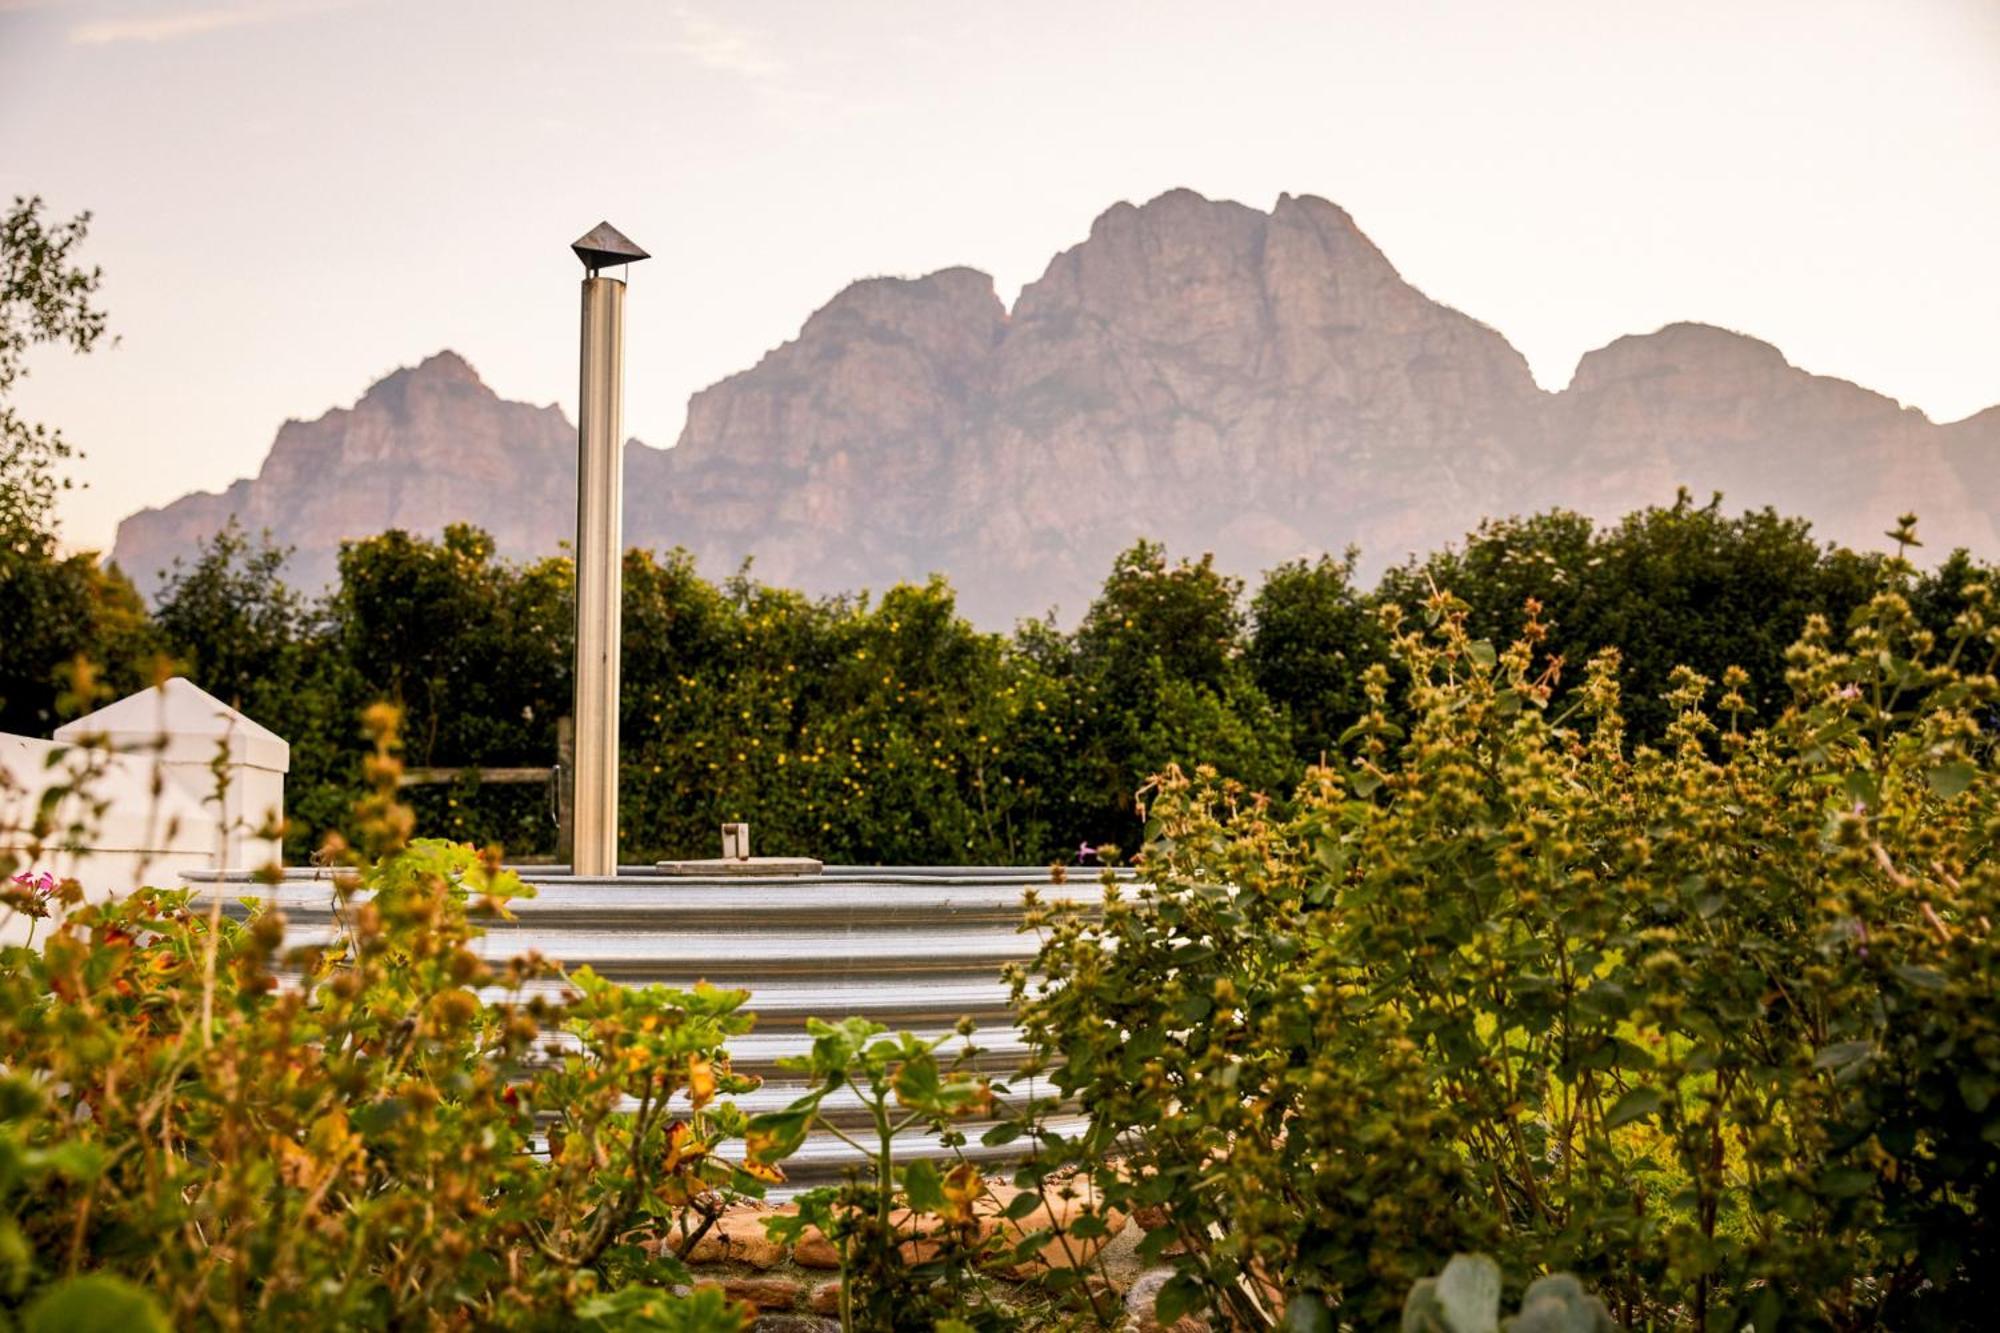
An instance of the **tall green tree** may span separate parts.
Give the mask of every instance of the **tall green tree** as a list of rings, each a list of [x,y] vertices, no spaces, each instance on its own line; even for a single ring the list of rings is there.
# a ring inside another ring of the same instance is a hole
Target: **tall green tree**
[[[545,766],[555,758],[557,719],[570,708],[569,652],[573,586],[568,560],[550,559],[523,566],[497,558],[491,536],[473,526],[451,524],[437,541],[396,530],[344,544],[339,557],[340,584],[321,606],[312,634],[319,643],[309,681],[326,736],[335,740],[339,763],[324,774],[328,794],[310,813],[336,824],[359,773],[360,747],[355,720],[367,705],[385,699],[402,707],[404,756],[413,767]],[[424,826],[456,838],[542,851],[551,841],[550,794],[540,786],[510,786],[480,794],[469,781],[457,788],[416,787],[408,794]]]
[[[74,261],[71,254],[85,240],[91,216],[87,211],[61,223],[45,220],[41,197],[16,197],[0,223],[0,537],[11,546],[34,546],[47,542],[55,496],[70,483],[57,474],[57,464],[71,456],[71,448],[57,430],[21,418],[10,402],[15,384],[27,374],[26,354],[39,343],[65,345],[78,355],[95,349],[106,333],[107,315],[92,303],[102,280],[101,269]]]
[[[1354,582],[1356,555],[1351,551],[1340,559],[1295,560],[1270,571],[1252,600],[1246,658],[1252,677],[1265,696],[1290,715],[1295,756],[1303,763],[1318,762],[1337,751],[1340,735],[1368,709],[1362,677],[1371,664],[1389,662],[1389,645],[1374,599]]]
[[[72,710],[92,705],[105,693],[126,691],[146,683],[157,643],[142,604],[123,575],[102,569],[93,553],[62,554],[58,549],[53,512],[57,495],[70,484],[58,468],[73,452],[57,430],[24,419],[10,402],[14,388],[27,373],[27,355],[36,345],[59,345],[84,354],[99,345],[106,332],[106,314],[94,304],[102,273],[72,258],[88,232],[88,212],[58,223],[45,218],[40,197],[17,198],[0,220],[0,626],[0,730],[45,733],[58,719],[66,693]],[[97,674],[73,672],[77,659],[88,657],[98,668]]]
[[[305,636],[308,607],[304,599],[283,581],[283,568],[289,552],[273,544],[266,533],[254,544],[234,517],[202,545],[191,564],[177,558],[167,572],[153,616],[180,669],[204,689],[268,725],[287,711],[282,701],[298,686],[300,640]]]
[[[1205,763],[1260,790],[1279,791],[1293,772],[1287,718],[1261,691],[1244,658],[1243,581],[1215,570],[1211,556],[1171,561],[1162,545],[1142,540],[1118,556],[1105,586],[1077,629],[1067,678],[1082,708],[1071,778],[1084,804],[1085,831],[1128,848],[1136,845],[1138,789],[1150,776],[1176,764],[1188,768]]]
[[[1658,740],[1675,714],[1666,699],[1675,667],[1689,666],[1712,680],[1734,665],[1750,674],[1744,697],[1764,717],[1786,696],[1785,652],[1814,613],[1839,626],[1880,587],[1883,558],[1816,541],[1807,521],[1765,509],[1725,513],[1720,494],[1699,505],[1683,490],[1671,505],[1649,507],[1601,530],[1584,516],[1563,510],[1484,524],[1460,546],[1386,573],[1377,596],[1414,614],[1434,588],[1448,591],[1469,605],[1466,627],[1474,637],[1505,643],[1520,635],[1531,599],[1550,632],[1546,653],[1561,660],[1560,687],[1574,685],[1582,664],[1603,647],[1619,648],[1628,726],[1636,737]]]

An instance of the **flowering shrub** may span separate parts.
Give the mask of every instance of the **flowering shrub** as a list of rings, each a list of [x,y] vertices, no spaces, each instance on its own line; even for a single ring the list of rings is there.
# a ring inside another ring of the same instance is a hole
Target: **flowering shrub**
[[[1546,632],[1530,607],[1521,639],[1505,651],[1472,636],[1458,600],[1434,594],[1417,628],[1390,614],[1396,657],[1411,679],[1406,730],[1389,713],[1386,670],[1370,672],[1367,711],[1346,736],[1352,759],[1312,771],[1287,812],[1207,773],[1168,773],[1151,794],[1146,887],[1105,885],[1102,917],[1052,906],[1038,967],[1016,980],[1025,1030],[1050,1078],[1095,1117],[1087,1134],[1047,1141],[1048,1161],[1088,1167],[1115,1206],[1165,1212],[1144,1253],[1178,1248],[1160,1319],[1206,1304],[1240,1327],[1271,1327],[1301,1294],[1358,1328],[1392,1324],[1411,1285],[1455,1250],[1485,1250],[1515,1277],[1570,1268],[1629,1326],[1958,1328],[1989,1319],[2000,1236],[2000,780],[1993,753],[2000,633],[1991,589],[1971,584],[1947,635],[1922,628],[1892,573],[1841,636],[1816,618],[1786,657],[1789,697],[1776,717],[1756,717],[1739,671],[1674,676],[1663,744],[1627,743],[1613,654],[1596,657],[1560,712],[1550,708],[1560,664],[1537,655]]]
[[[989,1082],[937,1053],[949,1038],[925,1039],[858,1018],[837,1023],[811,1022],[814,1044],[809,1054],[785,1064],[810,1080],[809,1090],[787,1107],[754,1118],[747,1139],[752,1159],[778,1161],[797,1149],[811,1130],[837,1135],[868,1155],[869,1169],[844,1184],[805,1192],[796,1212],[769,1220],[772,1236],[795,1243],[810,1225],[832,1242],[840,1259],[842,1327],[851,1329],[931,1331],[938,1320],[962,1316],[982,1330],[1008,1326],[979,1270],[1000,1248],[976,1207],[987,1189],[977,1166],[962,1160],[943,1169],[931,1160],[896,1161],[896,1136],[921,1126],[943,1135],[948,1145],[964,1142],[954,1122],[992,1105]],[[859,1101],[867,1126],[856,1140],[827,1103],[846,1092]]]
[[[290,939],[281,914],[253,901],[241,919],[179,891],[143,890],[117,902],[83,904],[71,885],[47,894],[35,879],[11,896],[15,910],[51,910],[41,945],[0,952],[0,1311],[28,1306],[30,1322],[124,1319],[115,1308],[148,1309],[160,1327],[572,1327],[737,1330],[742,1314],[711,1293],[679,1299],[668,1289],[688,1276],[680,1261],[732,1190],[757,1187],[716,1150],[745,1124],[726,1096],[751,1085],[730,1071],[725,1042],[750,1027],[743,992],[620,987],[583,971],[568,976],[563,998],[530,996],[527,983],[562,973],[533,956],[493,969],[476,952],[477,924],[529,890],[489,857],[455,845],[408,841],[409,813],[393,802],[392,716],[380,709],[363,845],[334,884],[341,925],[329,938]]]
[[[54,875],[46,870],[37,872],[30,870],[13,875],[10,882],[12,887],[0,894],[0,902],[13,912],[30,921],[28,937],[31,941],[37,923],[48,918],[52,911],[61,885]]]
[[[689,1254],[732,1193],[753,1193],[811,1128],[874,1135],[873,1173],[808,1199],[781,1232],[817,1226],[839,1251],[850,1328],[1003,1329],[1023,1319],[981,1277],[1107,1235],[1113,1212],[1161,1217],[1141,1255],[1174,1264],[1157,1319],[1205,1306],[1231,1327],[1377,1327],[1404,1313],[1457,1325],[1456,1283],[1422,1281],[1455,1249],[1495,1254],[1524,1328],[1600,1317],[1580,1286],[1532,1277],[1569,1268],[1628,1326],[1954,1328],[1979,1321],[2000,1255],[2000,982],[1991,922],[2000,898],[2000,782],[1993,757],[2000,636],[1990,588],[1967,580],[1943,635],[1900,565],[1839,634],[1817,619],[1785,656],[1787,697],[1772,718],[1743,671],[1674,674],[1661,744],[1629,740],[1613,655],[1599,655],[1563,695],[1535,606],[1505,652],[1475,634],[1464,602],[1435,593],[1417,629],[1392,612],[1383,627],[1411,690],[1392,713],[1386,667],[1367,671],[1349,759],[1314,771],[1282,809],[1207,771],[1169,770],[1149,792],[1144,886],[1107,884],[1102,915],[1050,907],[1039,967],[1016,978],[1030,1067],[1093,1118],[1073,1135],[1039,1098],[987,1136],[1036,1148],[1006,1199],[968,1167],[894,1160],[894,1131],[921,1124],[957,1143],[963,1116],[1007,1090],[939,1057],[940,1046],[853,1023],[817,1026],[805,1100],[750,1123],[734,1109],[726,1042],[749,1027],[742,992],[627,988],[529,956],[495,968],[477,950],[478,925],[526,890],[491,854],[410,839],[387,710],[378,711],[353,849],[338,842],[338,929],[302,939],[262,903],[229,912],[176,891],[85,905],[76,886],[29,870],[0,896],[30,923],[29,944],[0,951],[0,1315],[31,1328],[317,1325],[730,1329],[743,1320],[715,1291],[677,1295]],[[1074,1265],[1043,1275],[1079,1321],[1117,1317]],[[1103,660],[1151,663],[1159,653],[1118,619]],[[893,602],[886,633],[904,634],[915,603]]]
[[[746,1142],[752,1163],[789,1157],[812,1130],[839,1137],[866,1155],[867,1165],[841,1185],[806,1191],[794,1211],[767,1219],[767,1231],[778,1240],[795,1242],[813,1227],[832,1245],[839,1259],[841,1327],[883,1333],[1001,1333],[1005,1329],[1112,1328],[1122,1311],[1110,1287],[1085,1283],[1084,1255],[1107,1235],[1107,1220],[1092,1199],[1080,1202],[1065,1176],[1030,1165],[1016,1174],[1015,1190],[999,1189],[964,1152],[966,1119],[994,1113],[1007,1088],[981,1072],[970,1020],[957,1025],[962,1044],[946,1057],[952,1037],[918,1037],[858,1017],[835,1024],[812,1021],[812,1050],[784,1065],[807,1078],[807,1091],[788,1106],[751,1120]],[[950,1155],[897,1157],[898,1137],[913,1129],[929,1133]],[[1002,1134],[1018,1136],[1035,1128],[1021,1115],[1001,1112]],[[1001,1299],[994,1277],[1002,1273],[1028,1282]]]

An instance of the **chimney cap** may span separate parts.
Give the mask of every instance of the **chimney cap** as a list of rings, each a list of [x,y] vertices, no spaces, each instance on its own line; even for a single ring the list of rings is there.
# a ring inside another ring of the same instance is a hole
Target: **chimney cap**
[[[627,264],[650,258],[649,254],[611,225],[608,221],[603,221],[570,246],[591,274],[610,266]]]

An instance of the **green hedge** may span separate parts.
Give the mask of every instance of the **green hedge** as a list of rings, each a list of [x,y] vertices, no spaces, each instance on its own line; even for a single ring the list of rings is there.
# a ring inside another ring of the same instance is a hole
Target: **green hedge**
[[[749,820],[761,850],[867,863],[1034,863],[1075,859],[1080,844],[1134,845],[1138,785],[1168,764],[1205,762],[1263,792],[1287,791],[1367,708],[1361,684],[1370,665],[1396,666],[1380,610],[1450,586],[1467,605],[1468,632],[1503,643],[1518,633],[1532,600],[1549,635],[1543,669],[1561,703],[1599,649],[1618,647],[1628,729],[1658,740],[1674,717],[1665,697],[1675,667],[1746,671],[1745,699],[1768,712],[1786,697],[1783,653],[1815,612],[1839,624],[1882,585],[1885,558],[1816,544],[1806,524],[1764,510],[1735,516],[1683,498],[1604,528],[1562,512],[1484,525],[1459,546],[1389,570],[1372,590],[1357,583],[1353,559],[1279,565],[1254,588],[1146,541],[1121,554],[1075,629],[1026,621],[1009,634],[983,633],[963,621],[942,578],[869,597],[810,598],[738,576],[711,583],[683,553],[630,552],[625,569],[623,856],[713,856],[720,822]],[[326,829],[343,829],[361,784],[358,711],[384,698],[406,710],[405,758],[423,766],[548,766],[571,695],[571,570],[567,561],[503,562],[484,533],[456,526],[434,541],[394,532],[348,544],[331,594],[302,600],[279,582],[282,555],[229,528],[177,569],[150,619],[105,579],[95,619],[42,602],[21,606],[0,669],[0,700],[21,716],[53,714],[62,685],[53,665],[80,653],[106,667],[102,690],[142,684],[157,652],[293,742],[291,855],[304,856]],[[534,857],[555,850],[549,793],[539,787],[477,787],[415,789],[426,829]],[[1961,553],[1905,589],[1920,622],[1941,631],[1963,586],[1986,572]]]

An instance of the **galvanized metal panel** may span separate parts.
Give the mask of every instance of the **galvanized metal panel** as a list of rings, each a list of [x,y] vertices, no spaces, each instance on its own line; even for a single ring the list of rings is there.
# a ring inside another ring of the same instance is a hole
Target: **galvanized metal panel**
[[[979,1067],[1005,1076],[1027,1052],[1012,1019],[1002,967],[1033,960],[1039,940],[1021,929],[1022,895],[1032,887],[1044,898],[1094,902],[1099,892],[1091,869],[1080,870],[1071,884],[1054,885],[1046,869],[1010,867],[828,867],[822,876],[747,880],[736,878],[665,878],[639,873],[580,878],[547,868],[521,867],[538,896],[509,904],[514,919],[487,921],[483,954],[495,964],[529,950],[631,984],[691,985],[700,980],[749,990],[758,1027],[730,1045],[736,1069],[766,1078],[765,1087],[738,1100],[750,1110],[775,1109],[799,1095],[804,1085],[779,1063],[809,1049],[806,1019],[859,1016],[931,1037],[948,1036],[961,1016],[978,1022]],[[324,871],[295,871],[268,891],[237,876],[192,873],[186,878],[206,895],[271,899],[289,918],[288,940],[303,943],[328,938],[334,929],[331,877]],[[791,1182],[780,1194],[839,1177],[862,1161],[853,1148],[832,1135],[816,1135],[788,1166]],[[997,1166],[1027,1150],[1025,1142],[988,1150],[977,1143],[985,1124],[968,1123],[966,1156]],[[899,1155],[939,1157],[950,1151],[929,1135],[913,1132],[898,1142]],[[851,1092],[833,1097],[829,1111],[845,1127],[860,1126],[862,1108]],[[555,994],[559,980],[532,982],[525,993]]]

